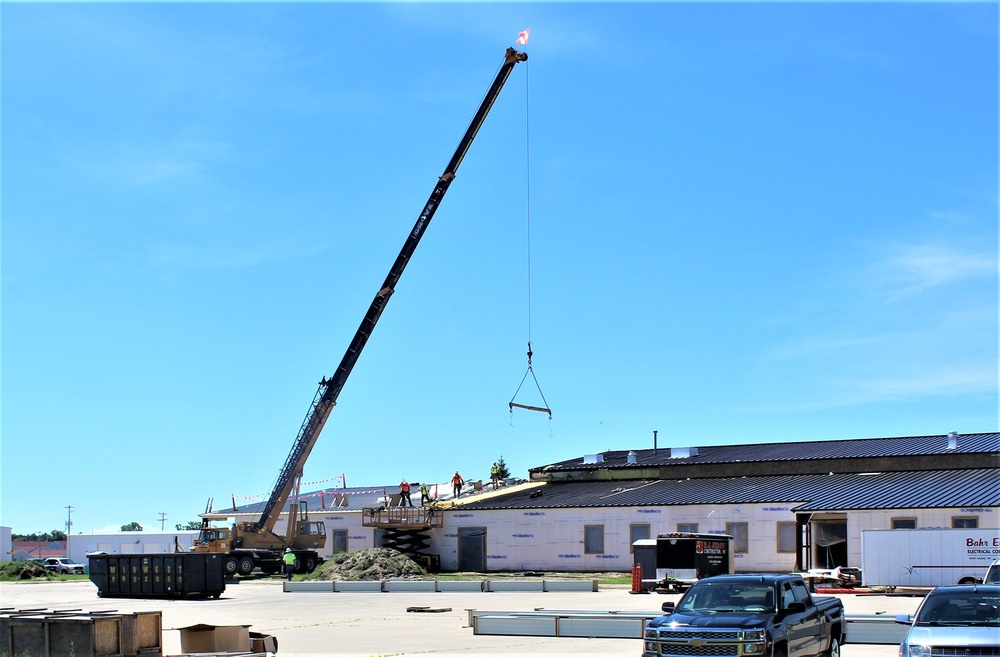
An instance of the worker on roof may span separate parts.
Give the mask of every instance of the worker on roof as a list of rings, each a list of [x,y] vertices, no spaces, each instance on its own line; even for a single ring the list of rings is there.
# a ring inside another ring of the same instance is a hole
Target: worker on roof
[[[453,490],[453,495],[456,499],[460,497],[461,489],[464,484],[464,480],[457,470],[452,478]]]
[[[422,506],[432,503],[429,494],[429,487],[424,483],[420,483],[419,489],[421,496],[420,502]]]
[[[410,485],[404,478],[400,485],[400,506],[407,506],[413,507],[411,498],[410,489]]]

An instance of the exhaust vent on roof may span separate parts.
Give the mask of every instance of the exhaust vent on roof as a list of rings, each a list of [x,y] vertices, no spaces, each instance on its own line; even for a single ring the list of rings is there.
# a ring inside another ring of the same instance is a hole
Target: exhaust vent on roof
[[[584,464],[594,464],[603,462],[603,454],[592,454],[590,455],[585,455],[583,460]]]
[[[682,448],[670,448],[670,458],[689,458],[698,455],[698,447],[684,447]]]
[[[954,450],[958,448],[957,441],[959,436],[956,431],[951,431],[947,437],[947,450]]]
[[[627,463],[630,464],[635,464],[637,460],[637,456],[635,451],[634,450],[630,450],[627,455]]]

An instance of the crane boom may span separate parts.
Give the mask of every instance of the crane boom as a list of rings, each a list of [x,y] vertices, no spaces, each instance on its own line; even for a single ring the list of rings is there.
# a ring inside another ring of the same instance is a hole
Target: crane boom
[[[284,505],[292,491],[296,478],[301,477],[304,465],[318,438],[342,389],[392,294],[397,283],[455,176],[460,165],[511,72],[516,64],[527,60],[527,54],[508,47],[502,65],[451,159],[430,195],[382,285],[373,300],[356,333],[333,376],[321,380],[317,392],[266,504],[254,526],[257,531],[271,532]]]

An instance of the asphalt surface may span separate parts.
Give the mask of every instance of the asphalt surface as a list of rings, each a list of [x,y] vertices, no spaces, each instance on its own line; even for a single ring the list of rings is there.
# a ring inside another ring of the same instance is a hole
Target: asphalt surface
[[[163,624],[162,647],[164,655],[181,655],[179,628],[200,623],[219,625],[250,625],[250,630],[276,636],[280,657],[317,656],[342,656],[347,657],[441,655],[495,655],[548,656],[589,655],[598,656],[641,655],[641,640],[475,635],[468,623],[468,610],[528,611],[540,608],[566,610],[656,610],[665,600],[677,600],[677,595],[631,594],[628,586],[606,586],[595,592],[346,593],[284,592],[280,579],[231,583],[219,599],[191,600],[98,598],[96,586],[89,582],[0,582],[0,606],[17,608],[76,609],[84,611],[116,610],[120,612],[161,611]],[[915,611],[920,597],[840,595],[848,615],[882,614],[889,617]],[[897,657],[897,645],[844,645],[842,657]],[[407,607],[426,607],[436,611],[420,613],[408,612]]]

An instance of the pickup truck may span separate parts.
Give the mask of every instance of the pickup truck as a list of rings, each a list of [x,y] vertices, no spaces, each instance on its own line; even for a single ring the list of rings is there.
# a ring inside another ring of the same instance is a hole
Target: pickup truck
[[[736,655],[770,657],[839,657],[845,638],[844,604],[836,597],[813,597],[801,576],[765,574],[761,575],[721,575],[700,580],[691,587],[676,604],[668,601],[661,606],[666,615],[648,622],[644,632],[643,657],[668,657],[698,655]]]

